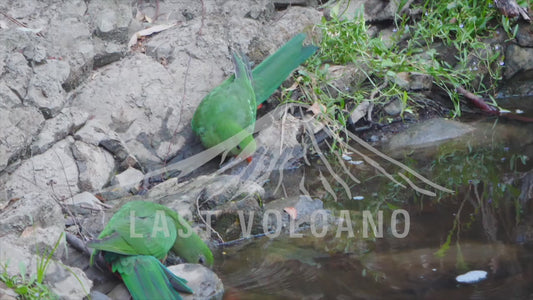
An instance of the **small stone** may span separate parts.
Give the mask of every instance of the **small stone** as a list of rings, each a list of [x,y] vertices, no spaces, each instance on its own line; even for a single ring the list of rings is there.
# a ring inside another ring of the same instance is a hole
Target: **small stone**
[[[509,79],[518,73],[523,72],[527,72],[533,69],[533,48],[523,48],[514,44],[512,44],[507,47],[505,55],[505,61],[504,78]]]
[[[96,35],[106,40],[115,41],[120,43],[128,41],[128,34],[129,26],[133,18],[130,6],[124,3],[101,0],[91,1],[88,7],[88,12],[92,17],[95,23],[96,29],[95,31]]]
[[[47,55],[46,48],[41,45],[29,45],[25,47],[24,46],[23,53],[24,56],[28,61],[32,61],[38,64],[45,62]]]
[[[224,288],[221,280],[211,269],[199,264],[188,264],[181,264],[168,267],[174,274],[187,280],[187,284],[195,293],[191,295],[187,294],[181,294],[184,300],[201,299],[222,299],[224,292]]]
[[[91,297],[88,299],[97,300],[111,300],[113,299],[104,294],[98,291],[94,290],[92,291],[91,292],[89,296]]]
[[[123,188],[128,189],[134,188],[137,189],[139,188],[144,178],[144,174],[140,171],[134,168],[130,167],[121,173],[115,176],[112,180],[112,185],[117,185]]]
[[[516,39],[519,45],[523,47],[533,47],[533,28],[531,28],[530,24],[525,24],[518,23],[519,29],[516,35]]]
[[[121,283],[118,285],[106,295],[110,298],[113,299],[130,299],[131,297],[129,292],[125,285],[122,283]]]
[[[79,187],[83,190],[87,191],[100,190],[109,180],[114,170],[115,162],[112,155],[108,152],[100,147],[97,147],[80,141],[76,141],[72,147],[72,152],[76,160],[79,172]]]
[[[76,195],[70,199],[65,201],[66,203],[73,212],[83,214],[88,214],[95,210],[101,210],[101,201],[97,198],[90,192],[83,192]]]
[[[394,78],[394,82],[401,87],[407,90],[416,91],[426,91],[431,90],[433,83],[433,77],[427,74],[420,73],[414,72],[399,72],[401,73],[396,73]]]
[[[93,68],[97,69],[116,61],[118,61],[124,57],[127,51],[126,45],[121,44],[117,44],[110,41],[103,42],[99,40],[95,40],[95,52]]]
[[[404,104],[400,99],[396,98],[395,99],[391,101],[391,102],[384,106],[384,109],[387,114],[391,116],[396,116],[400,114],[404,108]]]

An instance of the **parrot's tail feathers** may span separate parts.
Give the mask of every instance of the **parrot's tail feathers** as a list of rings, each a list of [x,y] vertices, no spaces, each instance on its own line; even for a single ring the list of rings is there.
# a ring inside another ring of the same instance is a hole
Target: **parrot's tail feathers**
[[[186,281],[182,278],[176,276],[173,278],[169,278],[170,280],[170,282],[174,289],[180,292],[191,294],[195,293],[193,291],[193,290],[186,285]]]
[[[96,254],[96,250],[93,250],[93,251],[90,256],[90,264],[88,265],[93,266],[94,264],[94,259]]]
[[[181,292],[192,294],[194,293],[192,289],[187,286],[187,280],[177,276],[167,268],[161,262],[160,264],[162,269],[165,273],[174,289],[175,289]]]
[[[133,299],[135,300],[146,299],[182,299],[178,291],[183,291],[192,294],[192,290],[186,285],[186,281],[176,276],[169,270],[158,260],[152,256],[145,256],[139,255],[137,256],[124,256],[114,263],[115,268],[120,274]]]
[[[233,52],[232,58],[235,69],[235,78],[241,78],[245,75],[248,80],[252,80],[252,75],[251,66],[249,60],[245,54],[239,51],[240,52]]]
[[[304,62],[315,53],[318,47],[312,45],[308,46],[303,46],[303,41],[307,38],[305,34],[302,33],[297,35],[289,41],[255,68],[252,73],[257,105],[268,99],[274,92],[297,67]]]

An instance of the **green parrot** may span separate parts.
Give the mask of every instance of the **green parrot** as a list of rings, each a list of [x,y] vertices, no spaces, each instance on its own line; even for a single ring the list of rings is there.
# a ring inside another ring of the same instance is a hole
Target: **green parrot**
[[[287,77],[302,63],[313,54],[318,48],[312,45],[308,46],[303,46],[306,35],[302,33],[297,35],[251,71],[249,63],[242,54],[233,53],[233,61],[235,68],[235,75],[229,78],[210,92],[202,101],[195,112],[192,121],[192,130],[199,136],[202,143],[206,148],[212,147],[240,133],[237,138],[241,141],[234,148],[228,149],[232,155],[239,156],[246,158],[251,156],[256,149],[256,144],[253,135],[257,106],[268,99]]]
[[[181,299],[178,291],[189,293],[193,292],[186,284],[186,280],[176,276],[159,261],[166,258],[168,251],[172,250],[187,262],[204,264],[211,267],[213,263],[213,256],[209,248],[193,230],[187,221],[174,211],[162,205],[144,201],[132,201],[122,206],[112,217],[97,239],[86,243],[89,247],[94,249],[91,259],[91,265],[95,255],[101,251],[105,260],[111,264],[112,271],[120,274],[133,299]]]

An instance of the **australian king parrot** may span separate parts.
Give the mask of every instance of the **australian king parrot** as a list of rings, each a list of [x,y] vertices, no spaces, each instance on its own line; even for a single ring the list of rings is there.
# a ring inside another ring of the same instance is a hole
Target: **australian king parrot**
[[[307,35],[302,33],[297,35],[252,70],[248,61],[242,53],[233,52],[232,56],[235,69],[235,75],[229,78],[210,92],[202,101],[196,110],[192,120],[192,129],[207,149],[236,136],[238,143],[234,148],[223,149],[234,155],[246,158],[250,157],[256,149],[256,145],[253,135],[257,106],[268,99],[287,77],[316,51],[317,47],[312,45],[306,46],[302,45]]]
[[[129,291],[133,299],[181,299],[178,291],[189,293],[193,292],[187,285],[185,280],[175,275],[160,262],[166,258],[168,252],[172,250],[183,259],[191,263],[201,263],[208,266],[213,265],[213,254],[201,238],[195,233],[187,221],[170,208],[152,202],[140,201],[133,201],[125,204],[115,213],[96,240],[90,241],[87,245],[94,249],[91,259],[91,264],[95,255],[102,251],[104,260],[111,265],[112,271],[119,274]]]

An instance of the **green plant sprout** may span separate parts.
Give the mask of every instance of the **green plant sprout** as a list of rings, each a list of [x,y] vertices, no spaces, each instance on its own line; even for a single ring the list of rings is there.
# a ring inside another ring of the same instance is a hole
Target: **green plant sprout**
[[[11,276],[7,272],[9,261],[2,264],[3,271],[0,275],[0,281],[4,282],[8,288],[13,289],[23,300],[46,299],[58,299],[58,296],[53,293],[48,286],[43,283],[49,265],[55,252],[57,249],[65,233],[62,232],[51,251],[46,255],[44,251],[40,252],[37,248],[37,253],[39,253],[39,258],[37,262],[36,272],[37,273],[28,278],[27,275],[27,268],[24,262],[19,262],[19,274]]]

